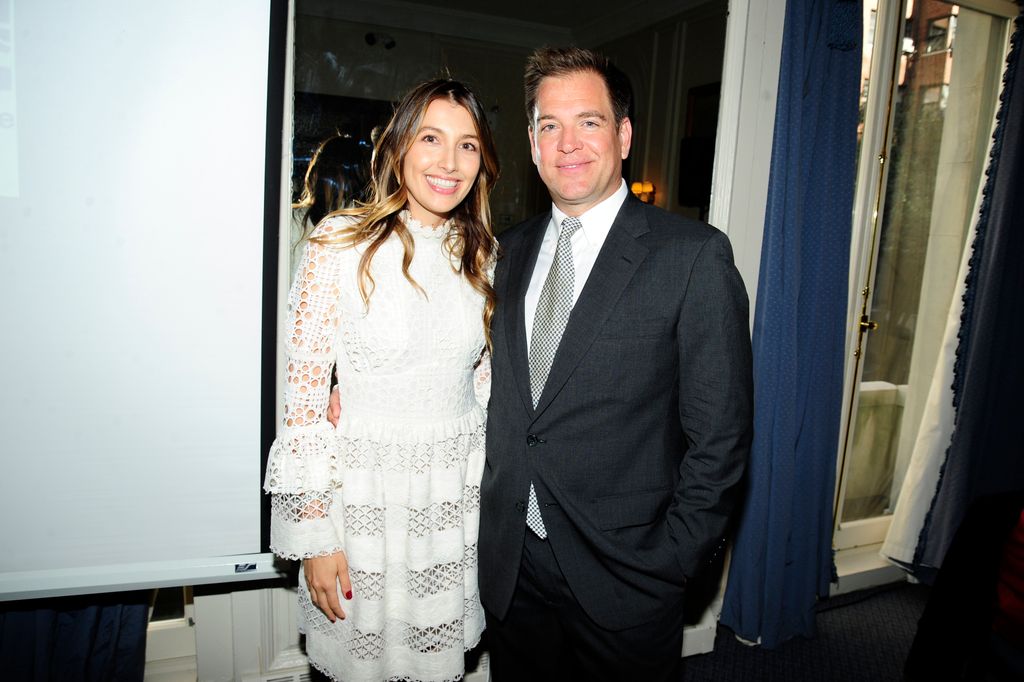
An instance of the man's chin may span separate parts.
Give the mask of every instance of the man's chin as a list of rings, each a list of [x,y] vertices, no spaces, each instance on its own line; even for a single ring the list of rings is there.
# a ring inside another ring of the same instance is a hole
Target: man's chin
[[[557,191],[552,191],[552,196],[557,205],[575,206],[587,204],[591,199],[593,195],[593,189],[590,187],[562,187]]]

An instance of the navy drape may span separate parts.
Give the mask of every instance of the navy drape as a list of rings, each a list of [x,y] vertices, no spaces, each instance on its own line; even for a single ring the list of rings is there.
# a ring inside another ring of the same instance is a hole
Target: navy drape
[[[7,679],[30,681],[142,681],[144,672],[146,633],[150,591],[137,592],[8,603],[0,613],[0,675]]]
[[[738,526],[721,621],[742,637],[772,647],[796,635],[810,636],[814,631],[814,608],[817,595],[827,592],[832,573],[831,541],[835,467],[841,407],[852,204],[855,179],[862,18],[860,2],[837,0],[789,0],[786,7],[778,99],[753,338],[755,393],[755,433],[748,472],[746,501]]]
[[[1024,15],[1018,16],[1004,75],[1004,83],[965,292],[953,386],[956,420],[935,498],[919,540],[914,564],[926,567],[940,567],[952,538],[972,501],[982,496],[1024,489],[1024,417],[1020,395],[1024,382],[1024,67],[1021,63],[1024,39]]]

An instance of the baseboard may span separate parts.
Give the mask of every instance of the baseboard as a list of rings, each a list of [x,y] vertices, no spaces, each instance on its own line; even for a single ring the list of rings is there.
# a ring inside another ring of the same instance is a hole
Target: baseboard
[[[146,661],[143,682],[197,682],[197,666],[196,657],[192,655],[175,658],[167,658],[156,661]]]
[[[695,624],[684,627],[682,657],[713,652],[718,622],[722,606],[722,600],[719,595],[704,611],[699,622]]]
[[[835,596],[882,585],[906,581],[907,573],[886,560],[880,555],[881,543],[837,551],[835,562],[838,580],[831,585],[830,596]]]

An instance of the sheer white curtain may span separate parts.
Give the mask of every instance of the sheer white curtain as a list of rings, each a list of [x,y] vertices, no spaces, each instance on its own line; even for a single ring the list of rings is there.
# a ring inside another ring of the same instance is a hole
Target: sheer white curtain
[[[953,376],[966,276],[976,234],[978,210],[981,196],[980,190],[975,205],[970,234],[963,250],[951,305],[947,317],[943,339],[917,436],[910,459],[910,463],[896,504],[891,525],[881,550],[883,556],[893,561],[904,564],[912,564],[919,536],[932,500],[936,493],[940,470],[952,436],[954,415],[952,390]]]

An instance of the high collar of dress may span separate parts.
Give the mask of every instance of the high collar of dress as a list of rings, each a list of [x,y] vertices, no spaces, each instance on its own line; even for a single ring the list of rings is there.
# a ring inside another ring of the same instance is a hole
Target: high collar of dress
[[[453,225],[453,220],[450,218],[435,226],[425,224],[413,217],[408,209],[404,209],[399,213],[399,218],[412,234],[440,239],[446,237]]]

